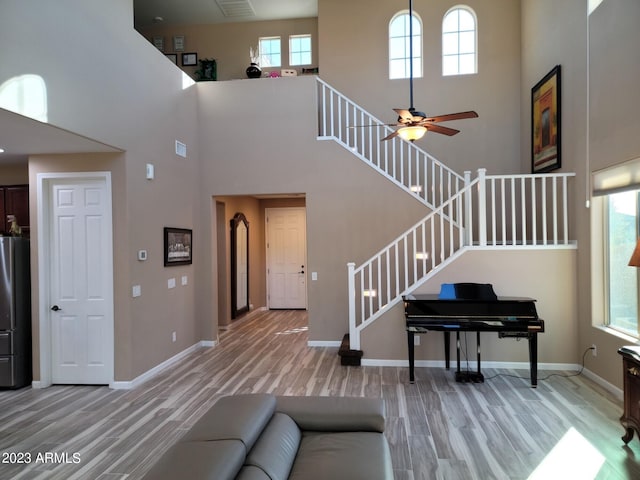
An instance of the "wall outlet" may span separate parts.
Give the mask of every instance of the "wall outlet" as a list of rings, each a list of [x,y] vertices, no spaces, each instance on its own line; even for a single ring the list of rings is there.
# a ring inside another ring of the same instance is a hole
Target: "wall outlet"
[[[414,346],[419,346],[420,344],[420,336],[418,335],[414,335]]]
[[[597,348],[596,344],[592,344],[591,347],[592,355],[593,357],[597,357]]]
[[[173,331],[172,334],[172,342],[176,342],[177,336],[175,331]]]

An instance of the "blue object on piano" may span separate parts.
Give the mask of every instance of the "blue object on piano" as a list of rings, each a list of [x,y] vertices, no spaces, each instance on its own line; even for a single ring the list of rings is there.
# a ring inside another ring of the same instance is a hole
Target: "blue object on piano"
[[[454,284],[443,283],[442,285],[441,283],[441,289],[438,298],[441,299],[457,299],[456,295],[455,286]]]
[[[455,299],[478,300],[498,300],[491,284],[467,283],[457,283],[453,284],[443,283],[438,298],[442,300]]]

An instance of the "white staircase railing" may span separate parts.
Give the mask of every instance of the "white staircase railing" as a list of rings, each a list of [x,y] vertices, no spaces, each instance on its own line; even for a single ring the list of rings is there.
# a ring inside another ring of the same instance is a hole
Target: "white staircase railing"
[[[477,178],[471,181],[469,172],[465,173],[466,185],[419,222],[357,268],[353,262],[348,264],[349,326],[350,348],[360,350],[360,332],[400,301],[406,295],[428,280],[438,268],[452,261],[467,248],[537,248],[570,246],[568,218],[568,178],[576,175],[572,173],[559,174],[486,176],[484,169],[479,169]]]
[[[464,178],[415,145],[397,137],[382,143],[383,138],[394,130],[317,77],[318,93],[318,140],[333,140],[430,208],[437,208],[464,187]]]

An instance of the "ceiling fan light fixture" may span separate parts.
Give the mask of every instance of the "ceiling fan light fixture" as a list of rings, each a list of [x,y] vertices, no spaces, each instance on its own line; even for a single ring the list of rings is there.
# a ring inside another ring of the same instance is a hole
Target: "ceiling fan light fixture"
[[[421,139],[425,134],[427,132],[427,128],[423,126],[418,125],[416,126],[408,126],[402,127],[397,131],[399,136],[405,140],[413,142],[413,141]]]

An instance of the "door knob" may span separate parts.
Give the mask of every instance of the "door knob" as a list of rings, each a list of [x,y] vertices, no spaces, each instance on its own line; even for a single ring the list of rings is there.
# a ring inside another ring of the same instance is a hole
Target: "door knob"
[[[61,308],[57,305],[53,305],[51,308],[52,311],[56,312],[61,310]]]
[[[303,269],[302,271],[298,272],[300,274],[304,274],[305,273]]]

